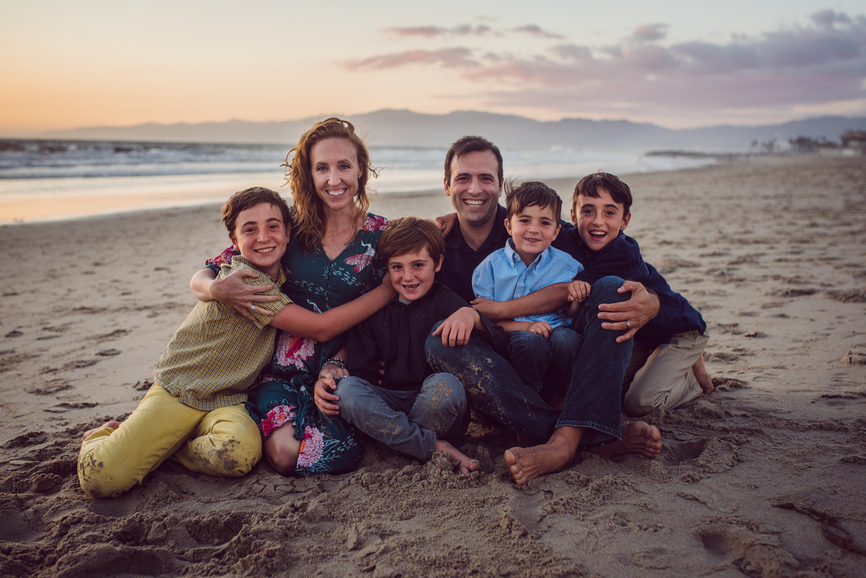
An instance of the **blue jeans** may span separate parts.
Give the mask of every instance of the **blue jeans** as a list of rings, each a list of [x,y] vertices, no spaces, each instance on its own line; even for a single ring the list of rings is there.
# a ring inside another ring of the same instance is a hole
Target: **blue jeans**
[[[631,352],[632,342],[615,343],[621,332],[601,329],[601,321],[597,317],[599,304],[626,301],[630,295],[617,293],[624,281],[617,277],[605,277],[594,284],[589,298],[571,326],[584,337],[572,369],[562,410],[557,410],[545,403],[539,394],[525,385],[513,367],[474,334],[467,345],[453,348],[443,346],[441,338],[429,336],[426,342],[427,361],[434,371],[448,372],[458,378],[464,385],[470,406],[479,413],[495,420],[519,434],[532,446],[547,442],[556,428],[566,426],[585,428],[580,444],[583,449],[590,449],[614,443],[621,438],[620,410],[622,381]]]
[[[385,389],[371,384],[363,379],[351,376],[344,378],[338,382],[336,393],[339,397],[340,414],[345,420],[370,437],[384,444],[395,451],[425,461],[432,457],[437,439],[456,441],[466,432],[470,416],[464,388],[455,377],[446,373],[436,373],[427,377],[420,388],[402,391]]]
[[[525,331],[516,331],[508,334],[509,340],[507,358],[526,386],[536,392],[544,394],[550,391],[562,396],[567,392],[571,371],[582,342],[583,337],[568,327],[561,326],[553,329],[549,339],[539,335]]]

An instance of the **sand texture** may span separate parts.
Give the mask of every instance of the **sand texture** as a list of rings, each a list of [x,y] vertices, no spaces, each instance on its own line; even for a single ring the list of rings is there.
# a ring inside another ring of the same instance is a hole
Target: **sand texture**
[[[640,241],[645,257],[705,315],[711,337],[705,358],[717,390],[682,409],[654,414],[647,419],[662,431],[664,448],[656,460],[635,456],[607,458],[581,452],[564,471],[515,487],[501,457],[516,441],[512,433],[474,423],[461,448],[481,464],[480,471],[458,476],[443,457],[422,465],[368,442],[362,466],[350,475],[284,479],[262,463],[243,479],[214,479],[168,462],[121,498],[95,501],[83,496],[75,472],[82,431],[131,412],[153,378],[153,368],[165,345],[195,302],[187,286],[192,273],[228,243],[214,206],[0,228],[6,266],[0,295],[0,575],[49,577],[123,575],[172,576],[629,576],[866,576],[866,202],[866,163],[861,159],[782,158],[750,160],[680,172],[637,175],[627,178],[636,197],[629,233]],[[392,217],[412,213],[430,217],[449,210],[442,193],[374,199],[373,211]],[[576,179],[552,183],[567,200]]]

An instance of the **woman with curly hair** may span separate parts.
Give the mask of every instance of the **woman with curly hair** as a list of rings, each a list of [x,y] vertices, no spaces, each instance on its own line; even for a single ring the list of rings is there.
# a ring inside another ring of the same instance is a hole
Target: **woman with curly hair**
[[[282,261],[288,279],[281,289],[296,304],[317,312],[339,307],[363,309],[368,316],[385,305],[381,299],[357,299],[381,283],[384,270],[376,268],[376,254],[380,235],[387,225],[386,219],[368,212],[366,185],[370,175],[377,176],[366,147],[349,121],[330,118],[316,124],[301,137],[297,145],[287,156],[284,166],[292,197],[292,237]],[[305,329],[303,334],[284,331],[278,333],[274,359],[247,406],[262,431],[264,456],[275,470],[284,475],[323,472],[339,473],[354,468],[361,459],[361,448],[351,427],[340,418],[324,416],[315,405],[314,392],[346,374],[344,356],[346,323],[331,323],[316,330]],[[273,299],[255,292],[263,289],[244,284],[242,278],[231,275],[219,281],[213,280],[219,265],[232,257],[232,250],[227,250],[192,278],[191,289],[200,300],[214,299],[232,306],[247,316],[256,303]]]

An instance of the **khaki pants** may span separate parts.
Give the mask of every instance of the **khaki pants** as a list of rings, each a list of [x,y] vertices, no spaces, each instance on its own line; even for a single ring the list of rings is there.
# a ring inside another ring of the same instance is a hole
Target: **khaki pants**
[[[222,477],[239,477],[249,472],[261,458],[261,438],[258,428],[242,405],[234,405],[210,411],[202,411],[185,405],[158,384],[154,384],[137,408],[116,431],[107,426],[93,433],[83,441],[78,462],[79,481],[84,492],[94,498],[115,497],[142,481],[144,477],[168,458],[173,458],[191,471]]]
[[[657,409],[674,409],[701,395],[702,391],[691,368],[703,352],[709,337],[697,331],[673,335],[670,342],[653,348],[634,342],[630,361],[625,373],[623,386],[626,391],[623,402],[623,412],[632,417],[645,415]]]

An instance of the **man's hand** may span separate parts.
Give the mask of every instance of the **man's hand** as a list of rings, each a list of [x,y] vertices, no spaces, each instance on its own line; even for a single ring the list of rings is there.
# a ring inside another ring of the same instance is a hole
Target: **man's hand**
[[[457,212],[442,216],[440,216],[435,218],[435,222],[439,228],[443,236],[443,237],[447,237],[449,233],[452,231],[457,220]]]
[[[339,401],[339,397],[333,393],[337,388],[337,382],[329,372],[323,371],[314,386],[314,400],[316,405],[323,414],[331,416],[335,415],[339,415],[340,407],[335,402]]]
[[[589,296],[591,291],[591,285],[587,282],[575,280],[569,283],[568,290],[568,300],[571,302],[583,303]]]
[[[210,288],[212,299],[233,307],[251,321],[257,321],[251,312],[252,307],[257,303],[270,302],[280,301],[279,295],[266,295],[261,293],[272,289],[275,285],[271,284],[254,286],[244,283],[243,278],[259,278],[257,273],[247,270],[238,270],[221,279],[214,280]],[[256,308],[257,312],[270,317],[275,315],[274,311],[264,308]]]
[[[538,321],[536,322],[532,322],[526,330],[527,331],[534,334],[539,335],[549,340],[552,331],[552,327],[548,323],[544,321]]]
[[[631,291],[631,298],[626,302],[598,305],[601,311],[598,315],[599,319],[609,321],[601,324],[601,328],[627,332],[617,337],[616,342],[620,343],[632,338],[639,329],[656,316],[659,310],[659,304],[658,297],[650,292],[640,283],[632,281],[627,281],[618,289],[619,293]]]
[[[432,334],[434,337],[441,335],[443,346],[450,347],[461,346],[467,344],[476,322],[481,319],[477,311],[470,307],[462,307],[446,319]]]

